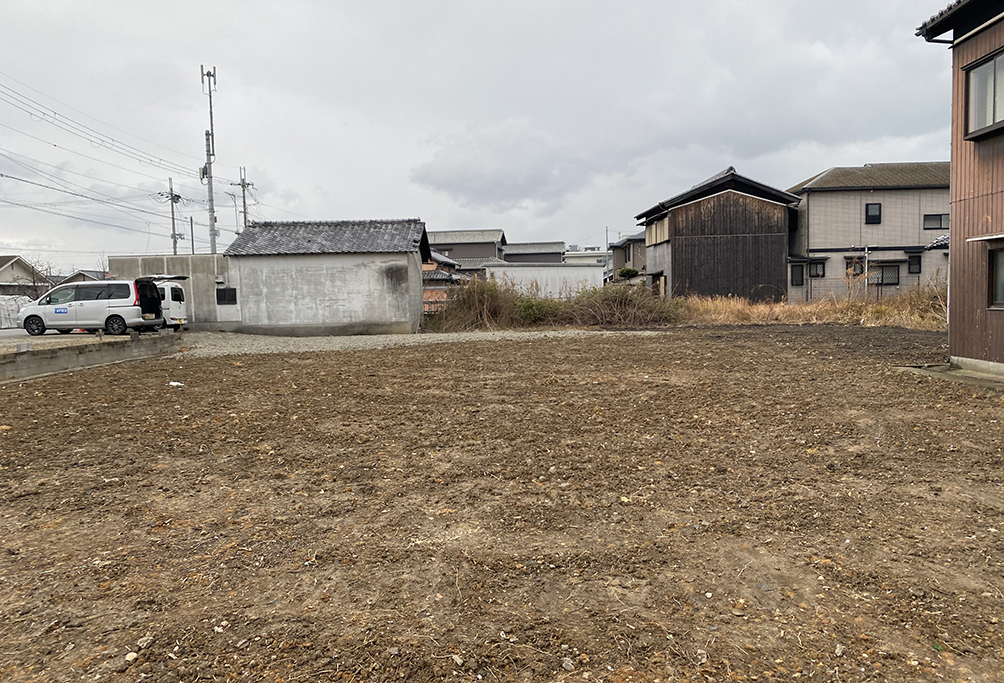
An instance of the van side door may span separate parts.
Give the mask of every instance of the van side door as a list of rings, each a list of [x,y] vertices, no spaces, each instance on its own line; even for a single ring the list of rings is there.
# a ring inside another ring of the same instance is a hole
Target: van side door
[[[99,328],[103,326],[107,314],[108,298],[108,286],[104,284],[81,284],[77,286],[76,303],[76,326],[86,328]]]
[[[46,327],[50,329],[73,329],[76,325],[76,310],[74,300],[76,285],[67,285],[53,290],[39,302],[42,309],[42,314]]]

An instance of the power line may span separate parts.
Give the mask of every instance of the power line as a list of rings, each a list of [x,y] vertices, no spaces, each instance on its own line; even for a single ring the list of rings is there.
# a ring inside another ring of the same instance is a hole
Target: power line
[[[0,198],[0,203],[16,206],[75,220],[128,231],[143,234],[164,237],[169,237],[169,235],[154,233],[150,230],[143,230],[82,217],[55,211],[10,200]]]
[[[5,178],[41,188],[59,192],[89,200],[118,208],[123,208],[120,204],[112,200],[102,199],[63,189],[46,185],[32,181],[0,173],[0,178]],[[170,218],[167,215],[133,206],[127,206],[130,210],[155,216],[159,218]]]

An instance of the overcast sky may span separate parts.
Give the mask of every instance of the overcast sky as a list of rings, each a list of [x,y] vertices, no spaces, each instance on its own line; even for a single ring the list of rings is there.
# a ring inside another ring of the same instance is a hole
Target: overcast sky
[[[832,166],[949,159],[950,51],[914,36],[915,28],[947,4],[947,0],[756,0],[562,0],[373,0],[144,2],[0,1],[0,174],[0,213],[0,253],[19,253],[62,269],[97,267],[105,254],[170,253],[170,210],[163,197],[171,177],[180,196],[178,228],[194,217],[196,251],[208,252],[206,191],[196,173],[204,161],[209,102],[200,86],[200,64],[217,67],[218,91],[214,93],[216,202],[221,251],[233,240],[239,166],[248,169],[250,218],[264,220],[320,220],[421,217],[429,230],[502,228],[509,241],[557,240],[596,246],[638,230],[632,216],[731,165],[744,175],[783,189]],[[191,253],[188,238],[178,252]]]

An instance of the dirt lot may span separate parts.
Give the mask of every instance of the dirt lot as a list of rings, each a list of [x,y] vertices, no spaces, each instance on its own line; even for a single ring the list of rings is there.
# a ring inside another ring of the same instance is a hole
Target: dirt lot
[[[1004,512],[1001,393],[894,371],[893,366],[943,361],[945,336],[899,329],[822,327],[677,328],[666,333],[452,344],[364,351],[145,361],[0,386],[1,521],[0,545],[0,679],[7,681],[228,681],[463,680],[722,681],[1001,680],[1004,657]]]

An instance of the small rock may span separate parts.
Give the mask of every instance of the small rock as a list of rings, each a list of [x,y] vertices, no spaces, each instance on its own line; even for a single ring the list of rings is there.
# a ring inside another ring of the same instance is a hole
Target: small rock
[[[698,665],[706,664],[708,660],[708,656],[706,651],[702,649],[698,649],[695,654],[696,656],[696,661]]]
[[[395,656],[399,655],[399,648],[395,647],[391,647],[388,651],[390,655]]]
[[[709,599],[713,597],[713,593],[711,592],[706,592],[705,595],[705,597]]]
[[[737,617],[743,617],[746,615],[745,611],[744,611],[740,609],[732,609],[732,614]]]
[[[136,652],[129,652],[129,653],[125,655],[126,662],[127,661],[131,663],[135,661],[139,656]]]
[[[153,641],[153,636],[144,636],[137,641],[137,646],[141,649],[148,647]]]
[[[572,659],[568,657],[564,657],[562,660],[562,668],[568,671],[574,671],[574,663]]]
[[[455,654],[451,656],[453,660],[457,666],[462,666],[464,661],[462,657],[458,654]]]
[[[846,647],[842,644],[837,644],[835,648],[835,656],[842,657],[846,651]]]

